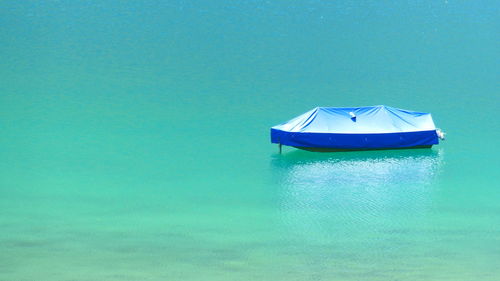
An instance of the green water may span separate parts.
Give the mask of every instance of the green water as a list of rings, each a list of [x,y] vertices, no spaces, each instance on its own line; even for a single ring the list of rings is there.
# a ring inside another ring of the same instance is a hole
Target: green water
[[[438,1],[3,1],[0,8],[0,275],[1,281],[179,280],[500,280],[499,128],[499,1]],[[317,154],[286,148],[281,156],[269,139],[269,128],[317,106],[354,106],[380,104],[433,113],[435,124],[447,133],[447,140],[431,149]]]

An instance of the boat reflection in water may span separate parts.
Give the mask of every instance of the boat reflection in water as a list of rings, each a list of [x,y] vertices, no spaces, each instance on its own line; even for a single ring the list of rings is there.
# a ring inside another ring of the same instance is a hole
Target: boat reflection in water
[[[405,247],[411,244],[413,234],[426,221],[425,217],[432,206],[433,193],[438,185],[437,178],[443,158],[442,150],[423,149],[409,150],[320,153],[313,153],[297,150],[281,155],[275,155],[272,162],[279,187],[280,220],[287,237],[296,242],[294,247],[305,256],[314,248],[321,248],[322,256],[338,257],[343,255],[356,255],[360,258],[367,258],[376,263],[376,258],[384,248],[386,254],[402,255]],[[349,260],[357,259],[350,256]]]

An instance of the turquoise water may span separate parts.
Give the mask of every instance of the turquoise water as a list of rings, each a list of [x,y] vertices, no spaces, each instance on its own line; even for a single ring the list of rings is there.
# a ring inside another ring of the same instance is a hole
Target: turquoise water
[[[499,1],[448,1],[138,1],[3,1],[0,12],[0,280],[32,281],[57,280],[490,280],[500,280],[499,127],[497,116],[499,105]],[[318,154],[286,148],[281,156],[269,140],[269,128],[317,106],[352,106],[377,104],[431,112],[437,125],[447,131],[447,140],[430,150],[380,151]]]

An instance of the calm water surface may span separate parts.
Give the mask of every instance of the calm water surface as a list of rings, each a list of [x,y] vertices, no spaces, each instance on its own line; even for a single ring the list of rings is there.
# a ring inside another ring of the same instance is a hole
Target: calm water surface
[[[500,4],[496,1],[301,1],[158,1],[3,1],[0,13],[0,281],[167,280],[500,280],[499,129],[497,117],[500,95],[498,91]],[[269,140],[269,128],[317,106],[357,106],[382,104],[432,113],[436,124],[447,132],[448,139],[433,149],[314,154],[286,147],[282,156]]]

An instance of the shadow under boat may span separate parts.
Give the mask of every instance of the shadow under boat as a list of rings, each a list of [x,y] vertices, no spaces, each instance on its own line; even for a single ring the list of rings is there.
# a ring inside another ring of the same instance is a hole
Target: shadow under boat
[[[432,148],[432,145],[424,145],[420,146],[405,147],[397,148],[376,148],[356,149],[344,149],[336,148],[316,147],[302,147],[292,146],[294,147],[298,149],[299,149],[312,152],[340,152],[359,151],[380,150],[397,150],[418,149],[427,149]],[[281,147],[280,150],[281,152]]]
[[[288,164],[307,163],[327,161],[329,162],[336,161],[350,161],[354,160],[361,161],[380,160],[387,159],[400,160],[409,158],[414,159],[420,159],[424,158],[437,160],[441,158],[443,154],[441,150],[430,149],[429,147],[420,147],[407,149],[403,148],[397,149],[381,149],[359,150],[337,150],[325,148],[320,152],[338,152],[336,153],[309,153],[309,150],[303,149],[293,150],[281,153],[277,153],[272,156],[272,164],[280,166]]]

